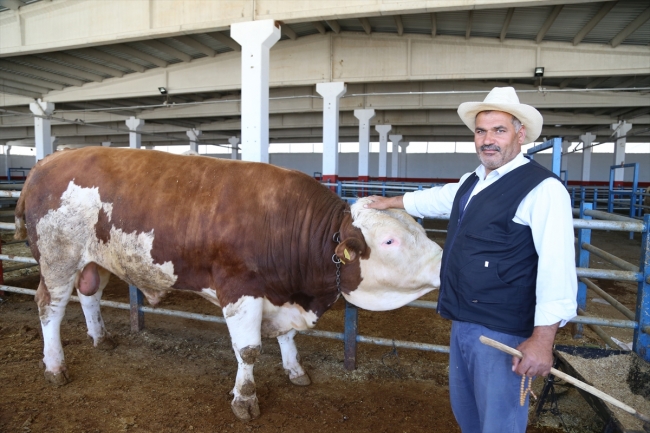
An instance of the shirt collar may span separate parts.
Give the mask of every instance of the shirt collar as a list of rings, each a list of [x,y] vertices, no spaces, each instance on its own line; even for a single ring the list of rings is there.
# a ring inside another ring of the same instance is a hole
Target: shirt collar
[[[529,162],[528,158],[525,158],[523,152],[521,152],[511,161],[498,168],[491,171],[488,177],[493,177],[502,176],[519,167]],[[481,163],[475,171],[476,175],[482,180],[486,179],[485,173],[486,173],[485,167]]]

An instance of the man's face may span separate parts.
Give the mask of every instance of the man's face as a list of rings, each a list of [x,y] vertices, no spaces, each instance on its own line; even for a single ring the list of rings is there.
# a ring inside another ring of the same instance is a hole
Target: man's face
[[[524,140],[526,133],[524,125],[515,133],[515,126],[512,122],[513,118],[511,114],[499,111],[487,111],[478,113],[476,118],[475,135],[475,145],[477,153],[482,164],[488,173],[504,165],[514,159],[521,151],[521,146]]]

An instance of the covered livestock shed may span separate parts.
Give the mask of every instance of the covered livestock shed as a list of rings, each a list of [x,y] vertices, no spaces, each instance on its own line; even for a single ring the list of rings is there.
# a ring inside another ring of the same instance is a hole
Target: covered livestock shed
[[[408,0],[404,1],[146,0],[0,0],[0,208],[4,286],[0,286],[0,431],[58,432],[303,431],[459,431],[449,404],[448,367],[449,322],[434,312],[437,290],[402,308],[388,312],[350,311],[341,297],[317,324],[315,331],[295,338],[313,385],[296,388],[284,376],[279,347],[267,340],[256,365],[256,383],[263,416],[246,424],[235,419],[228,404],[237,366],[227,328],[220,322],[221,311],[194,294],[173,293],[157,306],[158,314],[137,304],[139,290],[113,277],[104,294],[103,319],[117,346],[98,350],[88,343],[82,309],[72,302],[62,325],[62,342],[71,371],[71,383],[59,388],[44,383],[40,363],[43,344],[37,308],[32,296],[39,283],[39,270],[25,244],[13,241],[13,210],[24,179],[38,160],[58,150],[91,146],[147,148],[173,153],[268,163],[314,176],[346,199],[372,194],[391,195],[457,180],[478,165],[471,133],[455,112],[461,102],[483,99],[493,87],[513,86],[524,103],[537,107],[545,118],[540,138],[526,147],[540,164],[556,171],[571,194],[574,210],[583,315],[559,331],[556,344],[596,350],[617,349],[642,359],[627,371],[607,372],[602,388],[641,412],[650,413],[647,391],[634,385],[646,380],[650,299],[647,187],[650,183],[650,8],[645,0]],[[549,432],[636,428],[611,407],[601,410],[565,383],[555,383],[538,408],[531,404],[529,432]],[[443,246],[447,221],[423,220],[429,238]],[[541,395],[545,383],[537,378],[532,389]],[[566,355],[559,355],[567,368],[579,371]]]

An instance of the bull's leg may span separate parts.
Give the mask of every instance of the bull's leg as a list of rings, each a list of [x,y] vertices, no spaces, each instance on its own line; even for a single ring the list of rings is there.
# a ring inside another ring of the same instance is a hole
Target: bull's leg
[[[44,375],[47,381],[58,386],[66,384],[69,380],[65,363],[63,350],[60,335],[60,326],[65,313],[65,309],[72,291],[74,281],[70,281],[67,285],[50,288],[47,287],[42,278],[36,294],[35,299],[38,305],[44,343],[44,355],[43,362],[45,366],[45,370]]]
[[[300,363],[300,356],[297,350],[294,339],[297,330],[293,329],[285,334],[277,337],[278,342],[281,350],[283,365],[285,371],[288,375],[291,382],[296,385],[305,386],[312,384],[309,376],[305,371]]]
[[[100,309],[100,302],[103,291],[109,280],[110,276],[110,272],[100,267],[95,265],[92,271],[95,275],[89,280],[96,281],[97,287],[93,290],[95,293],[89,296],[84,295],[79,287],[80,281],[77,285],[77,291],[86,321],[88,331],[88,335],[92,340],[95,347],[105,350],[109,350],[114,348],[115,344],[106,330]],[[85,274],[91,272],[85,268],[82,272],[82,278]]]
[[[234,396],[231,406],[234,413],[239,419],[246,421],[257,418],[260,414],[253,373],[254,364],[261,351],[261,324],[263,312],[263,298],[254,298],[250,296],[244,296],[235,303],[224,306],[223,311],[232,341],[232,345],[238,362],[238,368],[235,385],[232,392]]]

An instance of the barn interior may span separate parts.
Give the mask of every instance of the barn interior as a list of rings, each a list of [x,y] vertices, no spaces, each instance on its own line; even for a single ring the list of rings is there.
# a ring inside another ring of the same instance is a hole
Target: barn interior
[[[130,332],[128,286],[114,280],[103,299],[121,304],[120,309],[104,308],[105,319],[119,344],[115,351],[99,352],[86,344],[82,310],[71,305],[62,334],[70,362],[78,372],[72,383],[59,389],[46,389],[38,363],[41,347],[37,309],[30,296],[38,285],[38,269],[26,245],[13,241],[13,208],[23,181],[36,161],[57,150],[89,146],[136,147],[179,153],[188,149],[209,157],[260,161],[301,171],[337,186],[348,199],[369,193],[392,194],[454,181],[478,165],[471,132],[455,112],[462,101],[482,100],[493,87],[514,86],[522,102],[538,108],[545,120],[540,138],[525,149],[543,149],[534,159],[559,173],[573,198],[579,276],[586,298],[585,311],[559,333],[557,344],[602,351],[601,371],[637,355],[636,379],[619,372],[600,374],[611,380],[601,385],[614,394],[614,381],[624,392],[647,376],[650,320],[649,215],[650,157],[650,10],[647,0],[352,0],[100,0],[0,0],[0,211],[4,276],[0,306],[0,375],[7,384],[7,401],[0,406],[0,431],[306,431],[426,431],[459,431],[448,403],[446,376],[447,354],[435,350],[448,344],[448,324],[429,308],[406,307],[386,314],[358,311],[359,334],[382,340],[383,346],[359,344],[356,370],[348,370],[342,341],[302,335],[297,338],[314,383],[309,390],[295,390],[285,380],[274,342],[265,343],[265,356],[259,367],[258,392],[265,405],[263,418],[246,426],[230,414],[228,390],[237,369],[226,328],[213,323],[146,313],[147,326],[141,333]],[[590,399],[562,382],[552,391],[538,378],[536,392],[549,392],[545,407],[531,407],[531,432],[643,430],[619,410]],[[243,55],[251,45],[265,45],[254,31],[238,35],[234,29],[269,19],[279,34],[258,83],[246,80]],[[215,316],[221,315],[203,300],[174,294],[161,308]],[[339,301],[315,328],[319,331],[344,334],[346,306]],[[264,114],[256,121],[264,133],[255,139],[243,132],[255,116],[245,109],[247,92],[255,94]],[[447,221],[425,220],[424,225],[433,240],[443,246]],[[643,391],[619,397],[641,412],[650,413]],[[327,100],[337,103],[336,117],[325,116]],[[370,145],[365,167],[361,165],[362,144]],[[67,410],[52,409],[56,401],[66,402]],[[437,293],[421,299],[435,304]],[[93,417],[78,410],[95,407]],[[424,350],[412,350],[411,343],[423,344]],[[169,383],[176,392],[159,390]]]

